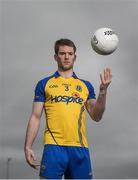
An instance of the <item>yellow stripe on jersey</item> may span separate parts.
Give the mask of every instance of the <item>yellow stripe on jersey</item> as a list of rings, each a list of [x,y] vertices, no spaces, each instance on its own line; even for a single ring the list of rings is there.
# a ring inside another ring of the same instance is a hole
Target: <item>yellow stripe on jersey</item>
[[[90,82],[79,79],[73,72],[73,76],[69,78],[67,78],[61,77],[57,70],[53,75],[44,79],[39,81],[36,87],[35,92],[35,96],[34,101],[37,102],[44,102],[44,106],[46,118],[46,124],[47,124],[44,135],[44,143],[47,144],[55,144],[67,146],[81,146],[88,147],[88,145],[86,135],[86,123],[85,106],[85,102],[89,99],[95,98],[94,88],[93,87],[90,83]]]

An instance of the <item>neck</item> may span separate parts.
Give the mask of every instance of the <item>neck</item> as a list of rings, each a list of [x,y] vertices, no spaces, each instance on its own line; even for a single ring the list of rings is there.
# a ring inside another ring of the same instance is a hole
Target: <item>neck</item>
[[[65,78],[68,78],[72,76],[73,74],[73,69],[68,70],[64,71],[58,69],[59,74]]]

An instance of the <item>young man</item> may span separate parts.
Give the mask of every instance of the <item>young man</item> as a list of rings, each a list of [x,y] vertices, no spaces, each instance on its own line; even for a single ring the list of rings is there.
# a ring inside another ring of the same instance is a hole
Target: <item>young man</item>
[[[76,48],[74,44],[71,40],[65,39],[61,39],[55,42],[55,53],[54,57],[57,63],[58,67],[57,71],[54,74],[39,81],[36,87],[32,114],[29,121],[26,135],[25,146],[25,155],[26,159],[30,166],[36,169],[38,168],[34,161],[36,158],[32,148],[33,143],[37,134],[39,127],[43,108],[46,116],[46,124],[47,124],[44,135],[44,149],[41,163],[40,172],[40,177],[48,179],[61,179],[63,175],[68,179],[92,179],[93,175],[89,154],[88,145],[86,137],[85,116],[85,109],[87,110],[93,120],[97,122],[101,120],[103,113],[105,109],[107,89],[112,79],[111,70],[107,68],[104,70],[103,74],[104,75],[100,74],[101,83],[99,89],[99,93],[96,100],[94,89],[90,82],[80,79],[77,76],[73,71],[73,66],[76,59]]]

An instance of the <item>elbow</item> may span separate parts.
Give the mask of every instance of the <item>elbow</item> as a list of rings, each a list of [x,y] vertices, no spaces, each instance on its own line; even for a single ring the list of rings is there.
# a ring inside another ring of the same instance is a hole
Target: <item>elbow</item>
[[[105,109],[103,109],[99,112],[96,112],[91,115],[91,118],[96,122],[100,122],[102,119]]]
[[[92,119],[96,122],[100,122],[102,118],[102,116],[95,116],[97,117],[92,117]]]

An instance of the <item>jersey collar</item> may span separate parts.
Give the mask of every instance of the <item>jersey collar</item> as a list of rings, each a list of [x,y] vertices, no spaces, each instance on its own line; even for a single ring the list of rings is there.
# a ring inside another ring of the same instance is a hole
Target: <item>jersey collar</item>
[[[57,70],[54,74],[55,79],[56,78],[60,76],[61,76]],[[79,79],[78,78],[75,73],[74,71],[72,77],[74,77],[75,79]]]

